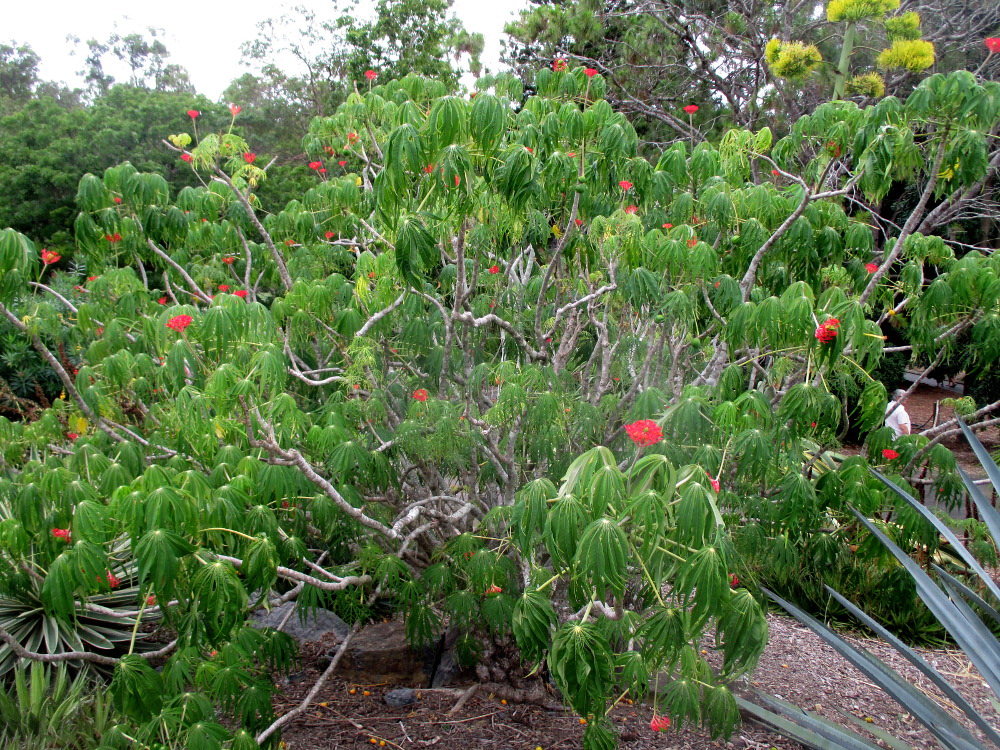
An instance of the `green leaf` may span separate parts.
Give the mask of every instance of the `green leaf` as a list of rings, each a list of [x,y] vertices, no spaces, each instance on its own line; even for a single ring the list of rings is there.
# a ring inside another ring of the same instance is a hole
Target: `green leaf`
[[[146,660],[137,655],[125,655],[116,665],[109,688],[116,710],[137,721],[143,722],[159,712],[162,706],[163,688],[161,677],[149,664]]]

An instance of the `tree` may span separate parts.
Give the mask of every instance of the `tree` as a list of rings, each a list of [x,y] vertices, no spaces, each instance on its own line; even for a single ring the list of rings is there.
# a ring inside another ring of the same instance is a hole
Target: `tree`
[[[0,44],[0,115],[5,115],[27,102],[31,98],[35,88],[39,84],[38,71],[39,58],[29,45],[16,46],[12,44]]]
[[[879,50],[899,40],[911,46],[922,37],[937,48],[938,70],[975,69],[986,54],[981,41],[993,29],[1000,28],[1000,7],[957,0],[950,4],[935,1],[855,3],[858,22],[847,22],[844,8],[852,2],[812,3],[725,2],[673,0],[639,0],[609,3],[580,0],[569,2],[539,2],[506,29],[513,40],[509,58],[524,69],[562,57],[597,68],[609,78],[609,97],[616,108],[650,122],[649,141],[665,141],[690,135],[689,121],[679,112],[684,105],[694,103],[702,108],[696,121],[701,131],[733,125],[755,129],[765,125],[781,130],[815,108],[836,90],[865,103],[886,94],[906,97],[918,78],[899,63],[912,64],[915,58],[906,55],[884,58],[881,68],[890,74],[881,84],[871,72]],[[860,49],[852,42],[859,22],[866,49]],[[871,78],[857,77],[850,91],[845,91],[846,77],[868,72]],[[772,40],[786,44],[783,56]],[[897,7],[899,11],[884,22],[884,15]],[[838,71],[846,64],[846,76]]]
[[[886,389],[867,375],[884,353],[883,325],[906,322],[913,354],[939,363],[967,330],[982,362],[1000,358],[998,260],[975,251],[959,255],[931,231],[977,197],[1000,163],[997,145],[984,136],[1000,123],[1000,86],[963,73],[930,77],[903,103],[891,97],[867,109],[845,100],[824,104],[774,144],[770,131],[729,130],[718,145],[674,143],[653,166],[638,155],[638,134],[604,99],[607,83],[594,68],[540,70],[529,98],[511,76],[483,77],[473,99],[450,95],[445,84],[411,76],[352,93],[332,117],[315,119],[305,140],[316,185],[275,215],[260,215],[255,194],[268,164],[230,127],[171,134],[166,147],[204,183],[173,195],[163,177],[124,165],[80,181],[75,258],[54,260],[13,230],[0,236],[0,312],[10,332],[39,352],[67,394],[30,422],[0,421],[0,582],[37,589],[45,610],[66,624],[114,579],[137,588],[133,619],[154,606],[178,639],[166,647],[162,676],[137,652],[45,653],[0,630],[7,647],[26,659],[95,661],[114,668],[111,693],[130,721],[107,742],[159,737],[166,721],[178,743],[208,734],[242,748],[271,740],[284,721],[270,715],[270,672],[290,659],[284,638],[245,627],[247,609],[272,600],[348,603],[356,613],[381,595],[398,603],[413,642],[427,642],[448,622],[467,627],[463,644],[498,691],[530,695],[529,670],[545,671],[586,723],[585,747],[610,747],[615,736],[608,712],[624,690],[641,697],[654,681],[654,723],[701,721],[725,735],[738,718],[728,683],[752,668],[767,636],[761,605],[732,576],[734,542],[753,542],[793,567],[841,555],[858,538],[846,502],[872,516],[891,508],[866,464],[880,464],[900,486],[925,474],[942,495],[954,491],[953,458],[937,443],[952,424],[892,442],[882,422]],[[849,200],[856,187],[874,202],[900,180],[912,181],[918,199],[904,223],[883,243]],[[864,454],[838,464],[827,455],[846,412],[827,384],[850,376],[862,382],[856,417],[868,435]],[[938,544],[917,522],[886,527],[903,544]],[[700,651],[710,625],[723,658],[714,670]],[[234,737],[213,720],[213,700],[238,730]],[[85,260],[92,280],[62,269]]]
[[[86,43],[85,67],[80,73],[87,83],[89,93],[92,99],[107,94],[116,81],[115,76],[105,70],[108,63],[116,60],[127,68],[129,74],[128,85],[155,91],[194,94],[195,90],[185,69],[181,66],[166,62],[171,53],[157,37],[164,30],[150,27],[145,30],[148,37],[141,33],[120,34],[116,32],[111,34],[105,42],[90,38]],[[71,36],[69,40],[79,47],[81,43],[79,39]]]

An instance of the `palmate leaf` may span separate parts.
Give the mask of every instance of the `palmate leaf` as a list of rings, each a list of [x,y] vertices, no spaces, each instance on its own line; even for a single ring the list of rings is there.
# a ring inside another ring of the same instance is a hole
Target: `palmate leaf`
[[[739,589],[731,594],[726,601],[716,629],[716,641],[721,643],[724,653],[723,674],[730,678],[754,669],[768,640],[768,627],[766,618],[757,600],[745,589]]]
[[[135,555],[138,565],[140,583],[150,583],[159,597],[167,596],[173,589],[174,580],[180,567],[180,558],[194,551],[195,547],[173,532],[161,529],[150,531],[138,540],[135,546]]]
[[[190,613],[195,622],[188,624],[203,629],[209,641],[214,645],[228,636],[234,627],[245,620],[248,598],[247,593],[234,568],[230,563],[217,560],[200,568],[193,577],[191,583],[193,597]]]
[[[137,655],[125,655],[116,665],[109,690],[113,698],[116,710],[137,721],[144,721],[160,711],[162,704],[163,688],[161,676],[149,665],[148,661]]]
[[[629,558],[628,542],[623,531],[612,519],[602,518],[591,523],[584,531],[577,548],[574,563],[575,576],[587,581],[589,587],[597,590],[600,596],[605,590],[610,590],[619,597],[624,596],[628,556]]]
[[[593,623],[570,622],[562,626],[553,637],[548,663],[557,687],[576,712],[582,716],[603,716],[606,709],[606,702],[612,686],[614,660],[608,647],[606,635]]]
[[[730,585],[725,556],[719,547],[709,545],[702,548],[692,555],[680,567],[675,582],[675,590],[685,601],[693,596],[694,606],[691,611],[692,617],[697,621],[702,621],[718,611],[723,605],[725,598],[729,596]]]
[[[513,634],[520,650],[528,660],[535,662],[540,661],[549,646],[552,632],[557,623],[557,616],[550,600],[543,594],[535,590],[526,590],[514,605],[511,623]]]

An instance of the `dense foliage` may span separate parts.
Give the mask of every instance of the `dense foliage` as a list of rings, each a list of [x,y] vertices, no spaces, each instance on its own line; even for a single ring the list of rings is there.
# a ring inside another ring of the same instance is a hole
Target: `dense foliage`
[[[940,363],[966,333],[981,364],[1000,358],[1000,260],[959,250],[933,233],[978,195],[1000,155],[986,135],[1000,122],[1000,87],[964,72],[928,78],[905,103],[890,97],[869,108],[844,100],[821,105],[776,143],[768,129],[728,131],[719,144],[675,142],[652,164],[639,156],[634,127],[605,101],[606,81],[596,70],[558,64],[535,75],[531,97],[512,76],[484,77],[468,99],[417,75],[383,82],[376,72],[329,117],[314,120],[305,139],[315,185],[275,214],[261,213],[257,189],[268,177],[266,156],[255,152],[231,122],[221,129],[191,110],[192,132],[165,133],[164,151],[198,176],[199,186],[173,191],[163,176],[124,164],[80,181],[74,247],[61,256],[9,228],[0,232],[0,307],[6,334],[34,350],[63,388],[51,405],[21,421],[0,420],[0,603],[37,596],[47,621],[81,635],[21,642],[0,618],[0,637],[17,657],[112,667],[111,693],[124,721],[103,743],[245,748],[276,741],[269,671],[289,665],[295,650],[283,634],[247,627],[247,612],[261,605],[295,598],[303,608],[333,601],[360,611],[377,596],[394,601],[415,643],[478,621],[462,643],[493,681],[524,691],[533,666],[545,671],[586,723],[586,747],[614,745],[608,709],[624,690],[641,697],[653,679],[655,723],[695,721],[727,735],[739,717],[727,683],[753,667],[767,637],[761,606],[732,574],[741,554],[767,553],[787,570],[844,559],[861,533],[847,504],[874,515],[890,503],[866,462],[879,463],[901,483],[924,473],[943,497],[956,491],[951,454],[936,442],[949,429],[893,440],[882,422],[887,392],[867,374],[882,359],[886,326],[906,325],[914,362]],[[900,181],[912,184],[918,199],[897,227],[879,225],[858,204],[881,199]],[[826,453],[851,419],[867,433],[866,455],[837,462]],[[83,637],[84,612],[132,625],[130,639]],[[138,628],[158,616],[176,637],[161,650],[143,652]],[[902,546],[938,544],[920,523],[886,528]],[[489,671],[495,650],[515,646],[525,669]],[[710,628],[723,658],[714,670],[700,648]],[[100,598],[132,586],[130,610]],[[217,705],[236,733],[216,721]]]

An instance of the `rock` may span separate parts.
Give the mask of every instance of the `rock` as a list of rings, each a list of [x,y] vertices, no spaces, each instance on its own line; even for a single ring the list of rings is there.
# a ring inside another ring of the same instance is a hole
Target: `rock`
[[[408,688],[395,689],[388,692],[384,695],[383,699],[386,704],[392,707],[401,707],[413,704],[417,702],[416,692],[412,689]]]
[[[402,622],[382,622],[370,624],[362,629],[353,637],[337,668],[337,672],[358,682],[371,683],[385,682],[394,683],[404,682],[422,684],[427,681],[423,656],[410,648],[406,641]]]
[[[340,640],[344,639],[350,631],[350,626],[334,613],[324,609],[318,608],[309,610],[304,622],[300,617],[300,612],[294,612],[281,631],[301,642],[315,642],[332,633]],[[292,608],[297,605],[293,602],[288,602],[269,611],[260,610],[251,616],[251,623],[257,627],[267,627],[278,628],[288,615]]]

